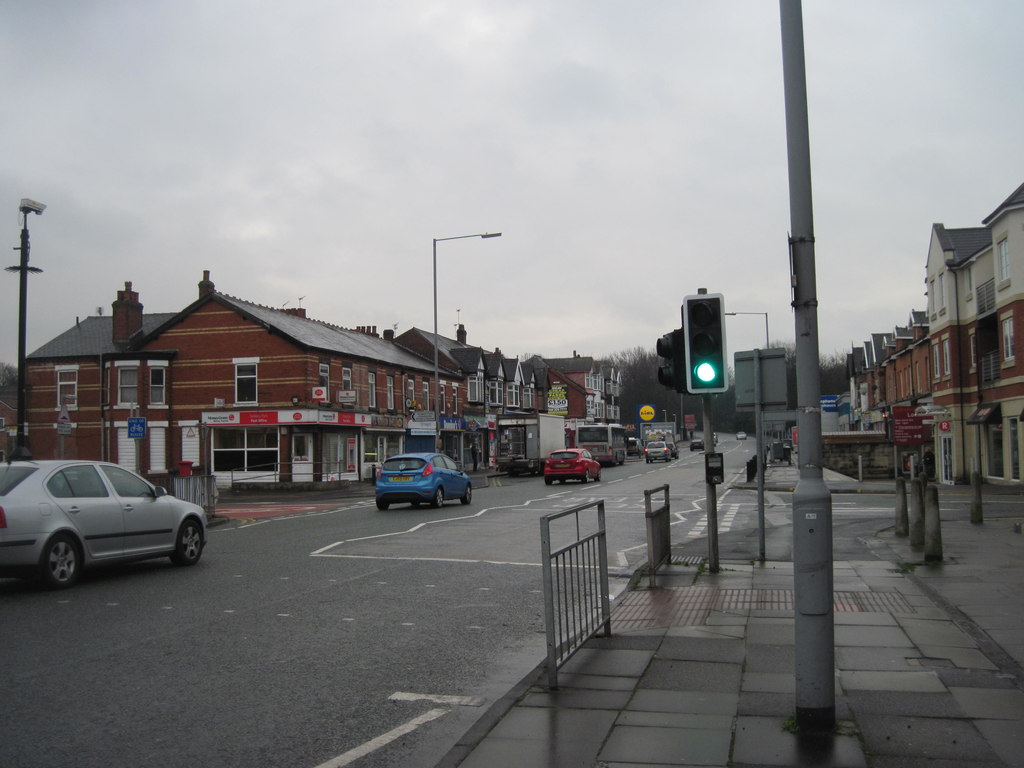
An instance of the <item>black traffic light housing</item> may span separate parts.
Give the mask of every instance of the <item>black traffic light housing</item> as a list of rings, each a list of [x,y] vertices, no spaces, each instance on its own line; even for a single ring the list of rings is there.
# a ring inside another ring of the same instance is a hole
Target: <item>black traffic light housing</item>
[[[683,314],[687,362],[685,383],[687,391],[692,394],[718,393],[728,391],[728,380],[726,356],[724,298],[718,293],[692,295],[684,297]]]
[[[686,382],[686,358],[685,331],[681,328],[672,331],[658,339],[656,345],[657,354],[662,359],[658,369],[657,376],[659,383],[681,393],[685,392]]]

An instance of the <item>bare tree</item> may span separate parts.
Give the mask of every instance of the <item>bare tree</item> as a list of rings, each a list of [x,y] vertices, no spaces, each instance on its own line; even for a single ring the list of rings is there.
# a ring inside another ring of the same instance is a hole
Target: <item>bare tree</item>
[[[0,387],[14,385],[17,383],[17,375],[18,371],[16,366],[5,362],[0,362]]]

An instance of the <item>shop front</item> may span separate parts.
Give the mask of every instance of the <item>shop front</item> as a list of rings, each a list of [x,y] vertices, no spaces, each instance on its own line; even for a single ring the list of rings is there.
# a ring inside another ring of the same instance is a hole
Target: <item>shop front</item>
[[[293,409],[250,411],[211,411],[202,413],[201,424],[209,428],[211,467],[219,486],[240,482],[307,482],[366,479],[372,477],[377,465],[386,457],[403,451],[405,427],[402,417],[341,411],[297,408]]]

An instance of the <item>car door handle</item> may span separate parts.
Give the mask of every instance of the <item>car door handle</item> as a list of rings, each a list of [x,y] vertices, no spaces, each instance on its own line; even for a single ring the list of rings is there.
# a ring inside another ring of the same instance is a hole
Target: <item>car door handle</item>
[[[134,508],[133,505],[129,504],[124,504],[123,506],[123,510],[127,512],[131,512]]]

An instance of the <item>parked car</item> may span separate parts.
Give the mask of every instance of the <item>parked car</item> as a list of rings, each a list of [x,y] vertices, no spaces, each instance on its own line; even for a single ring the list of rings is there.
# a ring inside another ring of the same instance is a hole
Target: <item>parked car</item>
[[[551,453],[545,462],[543,471],[545,484],[550,486],[556,479],[563,483],[569,479],[577,479],[586,484],[591,479],[599,482],[601,478],[601,466],[587,449],[563,449]]]
[[[674,442],[666,442],[670,450],[672,458],[679,458],[678,448]]]
[[[200,506],[169,496],[164,488],[155,486],[119,465],[104,462],[75,460],[49,460],[0,463],[0,575],[35,576],[49,589],[73,587],[85,568],[100,564],[169,556],[176,565],[189,566],[198,563],[206,542],[205,512]]]
[[[747,439],[747,435],[744,431],[740,431],[736,433],[736,439],[739,440],[745,440]]]
[[[671,461],[673,457],[668,443],[659,440],[648,442],[645,448],[645,459],[647,463],[651,463],[656,460]]]
[[[462,504],[467,505],[472,501],[472,480],[453,459],[442,453],[427,452],[401,454],[387,458],[378,470],[375,487],[376,507],[381,510],[387,510],[392,503],[409,503],[415,506],[421,503],[429,503],[435,508],[441,507],[448,498],[458,498]]]
[[[704,442],[702,438],[696,438],[690,441],[689,447],[690,451],[703,451],[705,448]]]

